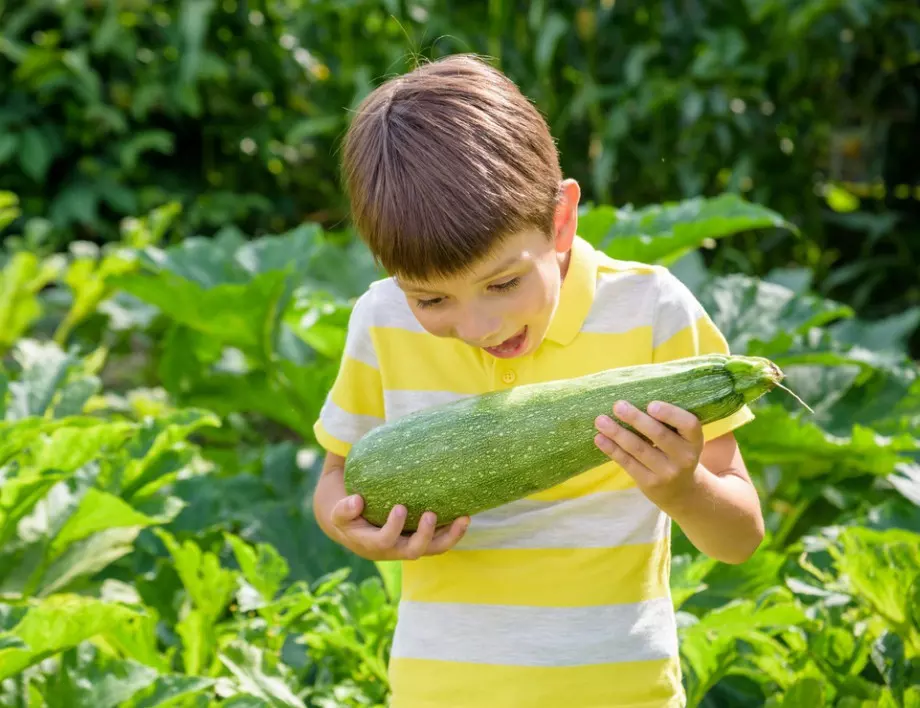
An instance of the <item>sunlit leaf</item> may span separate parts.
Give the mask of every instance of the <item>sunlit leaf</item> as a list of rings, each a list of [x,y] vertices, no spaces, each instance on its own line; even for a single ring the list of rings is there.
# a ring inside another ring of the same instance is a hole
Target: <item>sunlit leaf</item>
[[[830,547],[836,566],[856,596],[889,624],[910,651],[920,655],[920,625],[915,624],[911,610],[915,582],[920,587],[920,534],[896,529],[881,531],[849,526],[841,531],[837,544]]]
[[[762,464],[795,464],[795,474],[800,477],[832,476],[838,479],[857,474],[887,475],[893,472],[897,463],[907,461],[905,454],[918,449],[918,441],[910,435],[882,436],[867,428],[854,425],[848,436],[836,436],[826,432],[809,420],[807,414],[800,418],[791,417],[785,409],[776,405],[758,407],[756,419],[735,432],[746,459],[755,460]]]
[[[84,640],[103,633],[110,627],[136,614],[136,610],[117,604],[103,602],[92,598],[61,594],[30,603],[24,617],[9,632],[23,641],[28,648],[9,648],[0,650],[0,679],[7,678],[49,655],[77,645]]]
[[[708,239],[720,238],[744,231],[767,228],[781,228],[797,231],[795,227],[775,212],[762,206],[748,202],[733,194],[725,194],[712,199],[692,198],[681,202],[647,206],[640,209],[599,207],[579,218],[579,234],[593,244],[613,257],[622,260],[666,264],[703,244]]]
[[[257,590],[265,601],[271,601],[280,589],[289,572],[289,567],[286,561],[272,546],[262,543],[256,544],[254,549],[237,536],[231,534],[227,536],[235,556],[247,581]]]
[[[270,704],[295,708],[306,708],[305,704],[294,692],[277,669],[264,659],[264,651],[259,647],[237,640],[221,652],[220,660],[237,680],[242,691],[267,700]]]

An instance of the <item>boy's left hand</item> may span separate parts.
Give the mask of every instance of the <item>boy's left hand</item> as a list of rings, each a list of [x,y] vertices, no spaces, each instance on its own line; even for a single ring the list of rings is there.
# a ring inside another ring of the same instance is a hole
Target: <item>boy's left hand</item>
[[[652,502],[661,507],[693,488],[698,477],[699,462],[704,442],[701,423],[695,415],[676,406],[662,402],[651,402],[647,413],[624,401],[618,401],[613,407],[614,415],[647,437],[651,444],[605,415],[600,416],[594,421],[599,434],[594,437],[596,446],[627,471],[636,481],[638,486]],[[669,429],[665,423],[676,430]]]

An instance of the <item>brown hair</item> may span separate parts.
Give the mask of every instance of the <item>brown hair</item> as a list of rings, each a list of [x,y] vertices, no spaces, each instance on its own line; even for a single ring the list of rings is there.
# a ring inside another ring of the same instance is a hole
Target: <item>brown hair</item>
[[[377,260],[389,273],[422,280],[464,271],[489,252],[503,238],[524,228],[535,228],[550,235],[561,176],[556,147],[542,115],[506,76],[473,55],[461,54],[426,63],[379,86],[362,102],[349,128],[343,148],[343,174],[356,228]]]

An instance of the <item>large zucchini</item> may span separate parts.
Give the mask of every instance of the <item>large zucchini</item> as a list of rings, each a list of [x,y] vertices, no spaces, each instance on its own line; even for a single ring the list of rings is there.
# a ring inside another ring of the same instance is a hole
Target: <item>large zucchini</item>
[[[519,386],[424,409],[374,428],[353,446],[345,463],[345,485],[348,493],[360,494],[365,500],[364,518],[381,527],[393,506],[403,503],[407,508],[406,530],[415,530],[423,511],[435,511],[439,525],[522,498],[553,486],[609,460],[594,444],[596,416],[611,413],[613,402],[623,399],[644,410],[652,400],[669,402],[695,414],[704,425],[729,416],[781,383],[784,375],[775,364],[765,358],[711,354],[660,363],[617,368],[570,379]]]

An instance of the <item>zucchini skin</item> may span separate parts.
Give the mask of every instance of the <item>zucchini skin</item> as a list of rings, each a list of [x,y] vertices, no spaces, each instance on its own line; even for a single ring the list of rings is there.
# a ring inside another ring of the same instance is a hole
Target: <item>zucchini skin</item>
[[[414,531],[426,509],[436,513],[439,527],[465,515],[475,514],[550,488],[610,460],[594,443],[596,416],[610,413],[614,401],[624,399],[644,411],[652,400],[668,402],[695,414],[704,425],[727,417],[774,388],[784,378],[781,370],[767,358],[709,354],[658,363],[615,368],[574,378],[524,385],[471,397],[418,411],[374,428],[353,446],[345,461],[344,479],[347,494],[360,494],[365,501],[364,519],[381,527],[394,505],[403,504],[408,510],[404,531]],[[632,427],[613,416],[615,422],[635,432]]]

